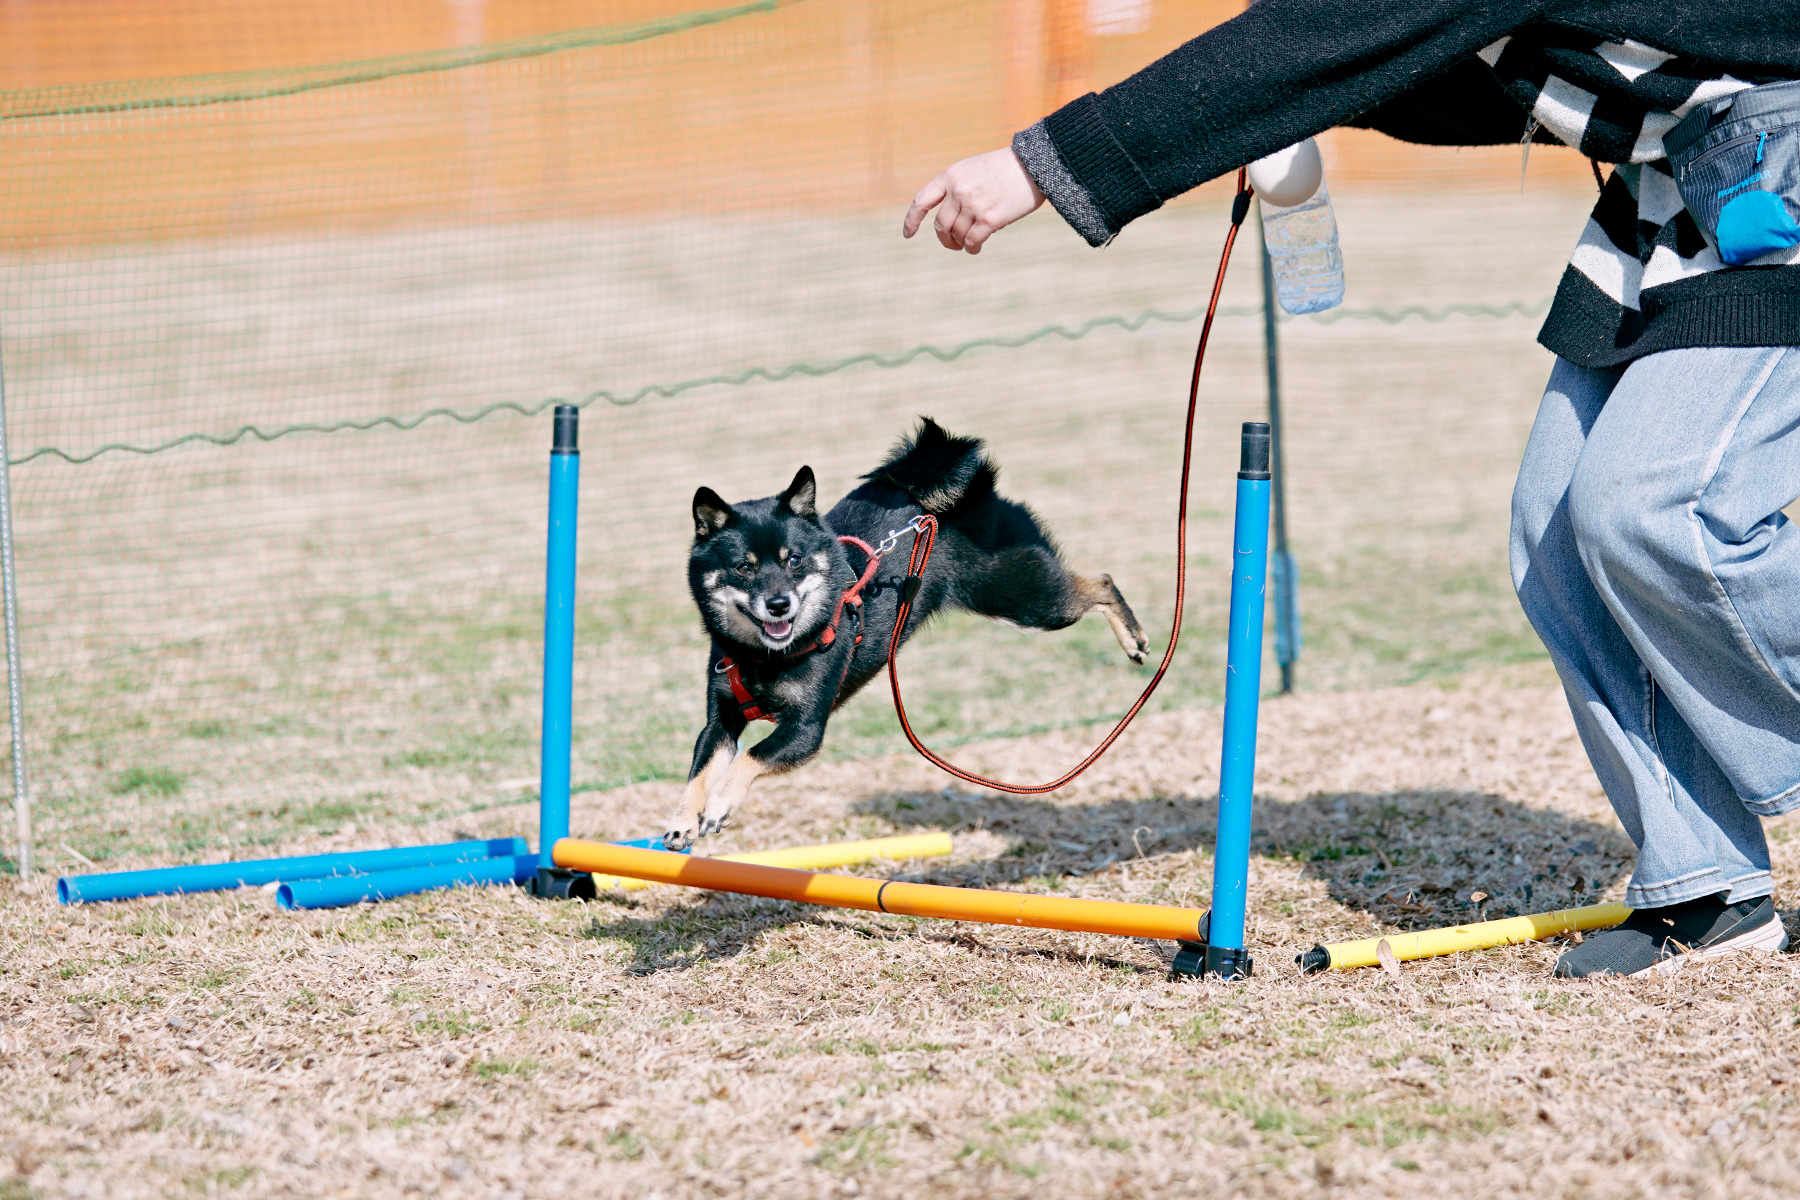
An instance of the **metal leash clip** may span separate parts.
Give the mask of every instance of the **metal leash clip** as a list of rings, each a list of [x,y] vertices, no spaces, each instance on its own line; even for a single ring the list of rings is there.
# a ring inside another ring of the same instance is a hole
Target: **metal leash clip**
[[[896,550],[899,539],[908,533],[916,534],[924,528],[925,516],[922,514],[915,517],[906,525],[899,529],[890,531],[876,547],[875,554],[878,559],[884,557]]]

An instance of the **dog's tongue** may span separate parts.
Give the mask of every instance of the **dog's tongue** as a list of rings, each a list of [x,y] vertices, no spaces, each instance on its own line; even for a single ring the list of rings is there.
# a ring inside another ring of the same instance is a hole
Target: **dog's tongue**
[[[791,630],[791,621],[764,621],[763,626],[766,634],[770,639],[779,640],[786,637]]]

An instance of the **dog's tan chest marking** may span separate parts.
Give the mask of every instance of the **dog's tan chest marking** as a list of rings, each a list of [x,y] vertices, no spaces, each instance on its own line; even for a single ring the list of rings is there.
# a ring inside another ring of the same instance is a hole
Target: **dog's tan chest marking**
[[[807,689],[798,678],[784,679],[778,678],[770,689],[776,697],[788,705],[798,705],[806,699]]]

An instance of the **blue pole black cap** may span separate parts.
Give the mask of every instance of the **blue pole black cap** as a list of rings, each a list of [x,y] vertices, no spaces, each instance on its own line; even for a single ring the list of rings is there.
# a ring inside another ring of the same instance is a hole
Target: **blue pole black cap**
[[[578,439],[579,409],[573,404],[562,404],[554,408],[554,420],[552,454],[578,454]]]
[[[1248,480],[1271,480],[1271,426],[1265,422],[1244,422],[1242,428],[1239,479]]]

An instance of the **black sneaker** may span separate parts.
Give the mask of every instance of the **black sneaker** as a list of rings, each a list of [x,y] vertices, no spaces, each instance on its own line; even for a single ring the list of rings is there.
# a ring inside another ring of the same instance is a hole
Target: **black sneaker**
[[[1629,976],[1650,972],[1671,973],[1689,962],[1713,958],[1740,951],[1778,952],[1788,945],[1787,933],[1776,912],[1772,896],[1726,905],[1723,893],[1676,905],[1635,911],[1621,925],[1592,935],[1559,958],[1554,973],[1556,977],[1573,978],[1607,974]]]

